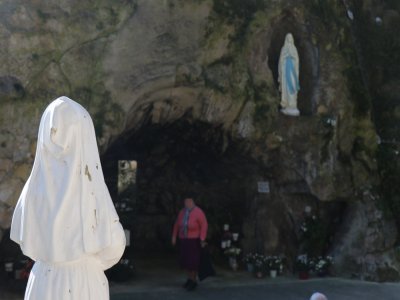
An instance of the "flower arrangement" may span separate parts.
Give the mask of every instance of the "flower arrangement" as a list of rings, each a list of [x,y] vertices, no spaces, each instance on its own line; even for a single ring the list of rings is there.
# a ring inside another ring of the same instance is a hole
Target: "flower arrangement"
[[[298,272],[301,279],[307,279],[310,272],[314,272],[320,276],[324,276],[328,274],[330,267],[334,264],[334,260],[332,256],[320,256],[317,258],[309,258],[307,254],[302,254],[297,257],[296,262],[296,269]]]
[[[276,278],[278,274],[284,273],[283,272],[283,268],[284,260],[283,256],[268,256],[265,258],[266,266],[266,270],[269,271],[271,279],[272,278]]]
[[[260,254],[254,254],[254,264],[255,272],[265,272],[266,268],[266,257],[264,255]]]
[[[254,274],[257,278],[261,278],[264,277],[266,270],[266,258],[264,255],[260,254],[253,254],[253,260],[254,258],[253,265],[254,265],[253,270]]]
[[[327,256],[323,257],[321,256],[314,260],[313,269],[317,274],[326,274],[328,273],[330,268],[334,263],[333,257],[331,256]]]
[[[309,274],[310,270],[312,270],[313,261],[309,259],[308,255],[307,254],[303,254],[298,256],[297,256],[295,265],[298,273],[299,279],[303,280],[307,280],[309,278]]]
[[[256,256],[254,253],[250,253],[246,254],[243,258],[243,262],[246,264],[254,264]]]
[[[303,254],[296,257],[296,268],[298,272],[309,272],[312,268],[313,263],[312,260],[309,259],[307,254]]]
[[[283,271],[283,267],[284,259],[282,256],[269,256],[267,257],[266,258],[266,263],[268,270],[273,270],[277,271],[281,273]]]
[[[224,252],[225,255],[228,256],[229,260],[229,264],[232,270],[236,271],[238,269],[239,265],[237,259],[239,255],[240,255],[242,251],[240,248],[236,247],[233,247],[226,249]]]
[[[235,258],[239,256],[241,254],[242,250],[240,248],[236,247],[232,247],[227,249],[223,253],[229,257],[235,257]]]
[[[255,269],[255,262],[257,258],[257,254],[253,253],[248,253],[243,257],[243,261],[247,268],[247,271],[251,273],[254,273]]]

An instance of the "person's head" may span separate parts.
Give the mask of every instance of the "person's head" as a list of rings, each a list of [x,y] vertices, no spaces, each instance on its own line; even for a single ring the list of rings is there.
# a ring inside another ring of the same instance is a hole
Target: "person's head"
[[[191,194],[187,194],[186,196],[185,194],[184,201],[184,207],[188,209],[192,209],[195,205],[194,196]]]
[[[316,292],[318,293],[314,293],[311,297],[310,300],[328,300],[328,298],[323,294]]]

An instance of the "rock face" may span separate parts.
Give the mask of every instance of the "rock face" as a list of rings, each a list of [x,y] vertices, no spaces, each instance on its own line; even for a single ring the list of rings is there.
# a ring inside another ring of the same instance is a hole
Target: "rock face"
[[[0,233],[9,228],[12,211],[33,162],[37,129],[41,112],[52,99],[64,94],[83,104],[93,116],[108,184],[115,198],[116,162],[120,159],[138,159],[138,204],[136,228],[138,239],[150,239],[155,246],[168,241],[169,227],[180,204],[179,199],[187,190],[196,190],[200,204],[208,210],[215,240],[223,222],[231,222],[244,236],[244,248],[292,257],[299,252],[299,231],[305,206],[309,206],[333,227],[332,242],[326,252],[333,252],[337,259],[337,274],[367,274],[370,279],[381,279],[385,268],[390,268],[392,276],[384,280],[399,279],[400,264],[394,250],[397,239],[397,228],[390,217],[380,213],[379,197],[368,197],[379,183],[376,158],[377,134],[368,109],[364,109],[353,88],[353,81],[359,80],[360,74],[349,71],[349,65],[354,64],[351,26],[346,18],[344,6],[333,1],[309,1],[305,3],[289,1],[156,0],[116,1],[34,1],[11,0],[0,3],[0,38],[2,46],[0,57]],[[294,35],[300,58],[299,119],[280,115],[277,67],[280,49],[287,31]],[[270,181],[270,194],[258,194],[257,181]]]

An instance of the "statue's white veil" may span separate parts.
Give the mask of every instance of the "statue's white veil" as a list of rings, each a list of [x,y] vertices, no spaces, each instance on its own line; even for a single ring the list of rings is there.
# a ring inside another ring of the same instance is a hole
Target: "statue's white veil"
[[[284,45],[281,52],[281,56],[287,57],[285,56],[291,56],[295,59],[298,60],[298,53],[294,43],[294,39],[292,34],[290,33],[289,33],[285,36],[285,40]]]
[[[10,238],[20,244],[23,253],[35,260],[54,262],[70,261],[79,258],[83,255],[97,253],[111,244],[111,224],[119,220],[105,183],[99,157],[94,128],[90,115],[81,105],[66,97],[60,97],[52,102],[43,113],[39,128],[36,155],[32,171],[22,191],[14,212],[11,228]]]

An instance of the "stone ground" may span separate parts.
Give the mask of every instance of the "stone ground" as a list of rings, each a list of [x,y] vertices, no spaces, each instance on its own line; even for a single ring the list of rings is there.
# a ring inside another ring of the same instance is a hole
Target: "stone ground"
[[[157,299],[169,300],[198,299],[219,300],[223,299],[236,300],[244,300],[248,299],[257,300],[266,299],[281,300],[308,300],[311,294],[315,291],[322,291],[328,296],[330,300],[349,300],[353,299],[366,300],[394,300],[400,298],[400,284],[379,284],[356,281],[336,279],[309,280],[304,282],[285,279],[280,279],[273,282],[265,280],[263,282],[257,281],[235,284],[230,283],[222,284],[217,284],[210,282],[205,284],[195,292],[190,294],[175,287],[173,288],[141,289],[137,289],[133,287],[124,291],[113,291],[111,299],[115,300],[138,299],[144,299],[148,300]]]
[[[111,300],[143,299],[148,300],[156,299],[169,300],[198,299],[219,300],[223,299],[236,300],[249,299],[256,300],[260,299],[287,300],[307,300],[314,291],[320,291],[326,294],[330,300],[354,300],[391,300],[400,299],[400,284],[394,283],[383,283],[383,284],[335,278],[313,279],[302,281],[295,278],[285,277],[274,279],[256,279],[245,272],[239,272],[233,273],[219,268],[217,277],[207,279],[194,293],[185,292],[180,286],[184,279],[171,260],[169,263],[161,262],[154,269],[154,260],[150,266],[147,262],[143,262],[138,265],[137,276],[129,282],[121,283],[110,283]],[[0,300],[23,300],[23,293],[7,293],[0,290]]]

